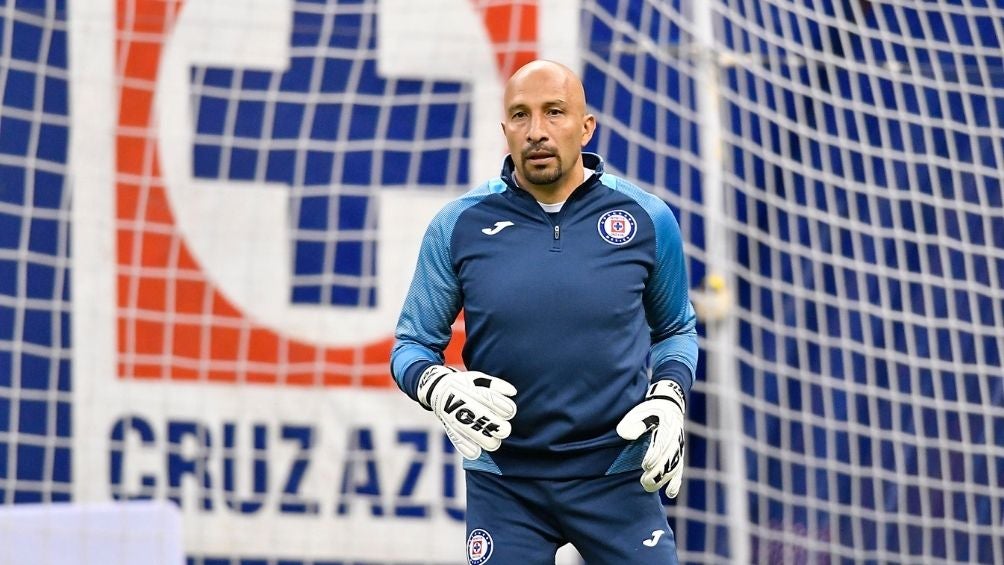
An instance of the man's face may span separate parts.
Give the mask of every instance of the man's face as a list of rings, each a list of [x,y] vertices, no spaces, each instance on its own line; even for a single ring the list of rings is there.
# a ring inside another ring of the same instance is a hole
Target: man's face
[[[507,86],[504,104],[506,113],[502,125],[520,182],[542,189],[558,189],[563,186],[562,181],[570,170],[578,165],[582,147],[588,142],[594,127],[594,117],[585,114],[585,104],[581,86],[574,77],[567,74],[559,68],[543,67],[514,78]]]

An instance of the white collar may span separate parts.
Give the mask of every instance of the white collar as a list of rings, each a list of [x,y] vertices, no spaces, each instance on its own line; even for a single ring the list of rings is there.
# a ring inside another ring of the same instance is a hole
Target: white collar
[[[549,204],[537,201],[540,206],[548,213],[558,213],[564,205],[565,201]],[[591,177],[595,171],[589,168],[583,167],[583,182]],[[512,180],[515,182],[515,175]]]

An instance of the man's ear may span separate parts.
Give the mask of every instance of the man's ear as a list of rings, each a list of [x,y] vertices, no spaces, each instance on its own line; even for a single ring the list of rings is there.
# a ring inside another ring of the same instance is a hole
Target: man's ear
[[[596,127],[596,121],[595,116],[591,114],[587,114],[584,118],[583,123],[583,132],[581,140],[581,146],[585,146],[591,139]]]

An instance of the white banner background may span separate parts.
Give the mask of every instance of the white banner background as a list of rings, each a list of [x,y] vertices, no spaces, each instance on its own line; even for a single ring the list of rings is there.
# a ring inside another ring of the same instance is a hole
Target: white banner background
[[[113,0],[79,0],[69,4],[69,34],[71,61],[71,163],[73,184],[74,300],[74,500],[82,503],[112,500],[114,487],[129,497],[145,491],[157,498],[169,497],[169,457],[191,462],[195,471],[179,477],[186,553],[197,555],[394,560],[406,559],[459,560],[463,557],[463,522],[448,513],[463,505],[463,477],[457,456],[444,456],[439,427],[431,417],[397,390],[329,389],[122,380],[117,376],[116,289],[115,145],[118,107],[115,60],[116,4]],[[445,196],[381,190],[378,244],[381,280],[377,309],[290,306],[287,302],[290,269],[285,186],[197,181],[191,177],[192,132],[188,71],[194,63],[281,71],[289,61],[290,0],[223,1],[187,0],[171,36],[165,38],[154,106],[161,168],[177,226],[210,279],[243,313],[283,334],[327,345],[356,345],[391,334],[411,273],[421,232]],[[436,1],[416,11],[412,2],[380,1],[380,71],[390,76],[471,81],[475,92],[472,132],[472,179],[494,174],[505,146],[498,127],[501,85],[485,32],[469,24],[477,21],[473,4],[466,0]],[[235,487],[231,494],[246,500],[251,494],[253,429],[265,429],[268,485],[260,510],[245,514],[229,507],[224,490],[223,428],[229,424],[236,432]],[[576,65],[578,1],[550,0],[540,2],[539,37],[553,38],[539,46],[539,55]],[[281,512],[281,495],[294,463],[307,463],[297,497],[317,503],[317,513]],[[382,515],[375,515],[369,498],[342,494],[344,474],[351,468],[350,486],[367,481],[365,459],[371,454],[376,464]],[[468,60],[457,61],[458,51],[436,49],[443,30],[470,30],[463,35]],[[120,484],[112,485],[113,428],[126,422]],[[310,428],[315,443],[308,451],[282,435],[284,427]],[[400,440],[398,432],[424,432],[430,440],[427,456]],[[168,442],[169,427],[191,425],[208,433],[210,446],[193,434]],[[372,432],[373,452],[351,449],[352,438],[360,429]],[[398,497],[411,466],[422,465],[419,478],[410,496]],[[393,510],[402,504],[427,507],[427,517],[398,517]],[[447,468],[454,472],[455,498],[444,498]],[[154,440],[144,443],[138,427],[148,427]]]

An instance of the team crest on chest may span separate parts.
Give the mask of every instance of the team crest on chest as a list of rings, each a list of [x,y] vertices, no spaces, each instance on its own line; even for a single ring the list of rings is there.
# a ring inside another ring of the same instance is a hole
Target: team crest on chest
[[[637,230],[637,225],[635,220],[632,215],[623,210],[612,210],[603,214],[599,219],[597,228],[600,236],[609,243],[615,245],[622,245],[627,243],[633,239]]]
[[[467,541],[467,551],[468,563],[471,565],[480,565],[485,563],[490,559],[493,549],[493,541],[491,535],[484,529],[478,528],[472,530]]]

